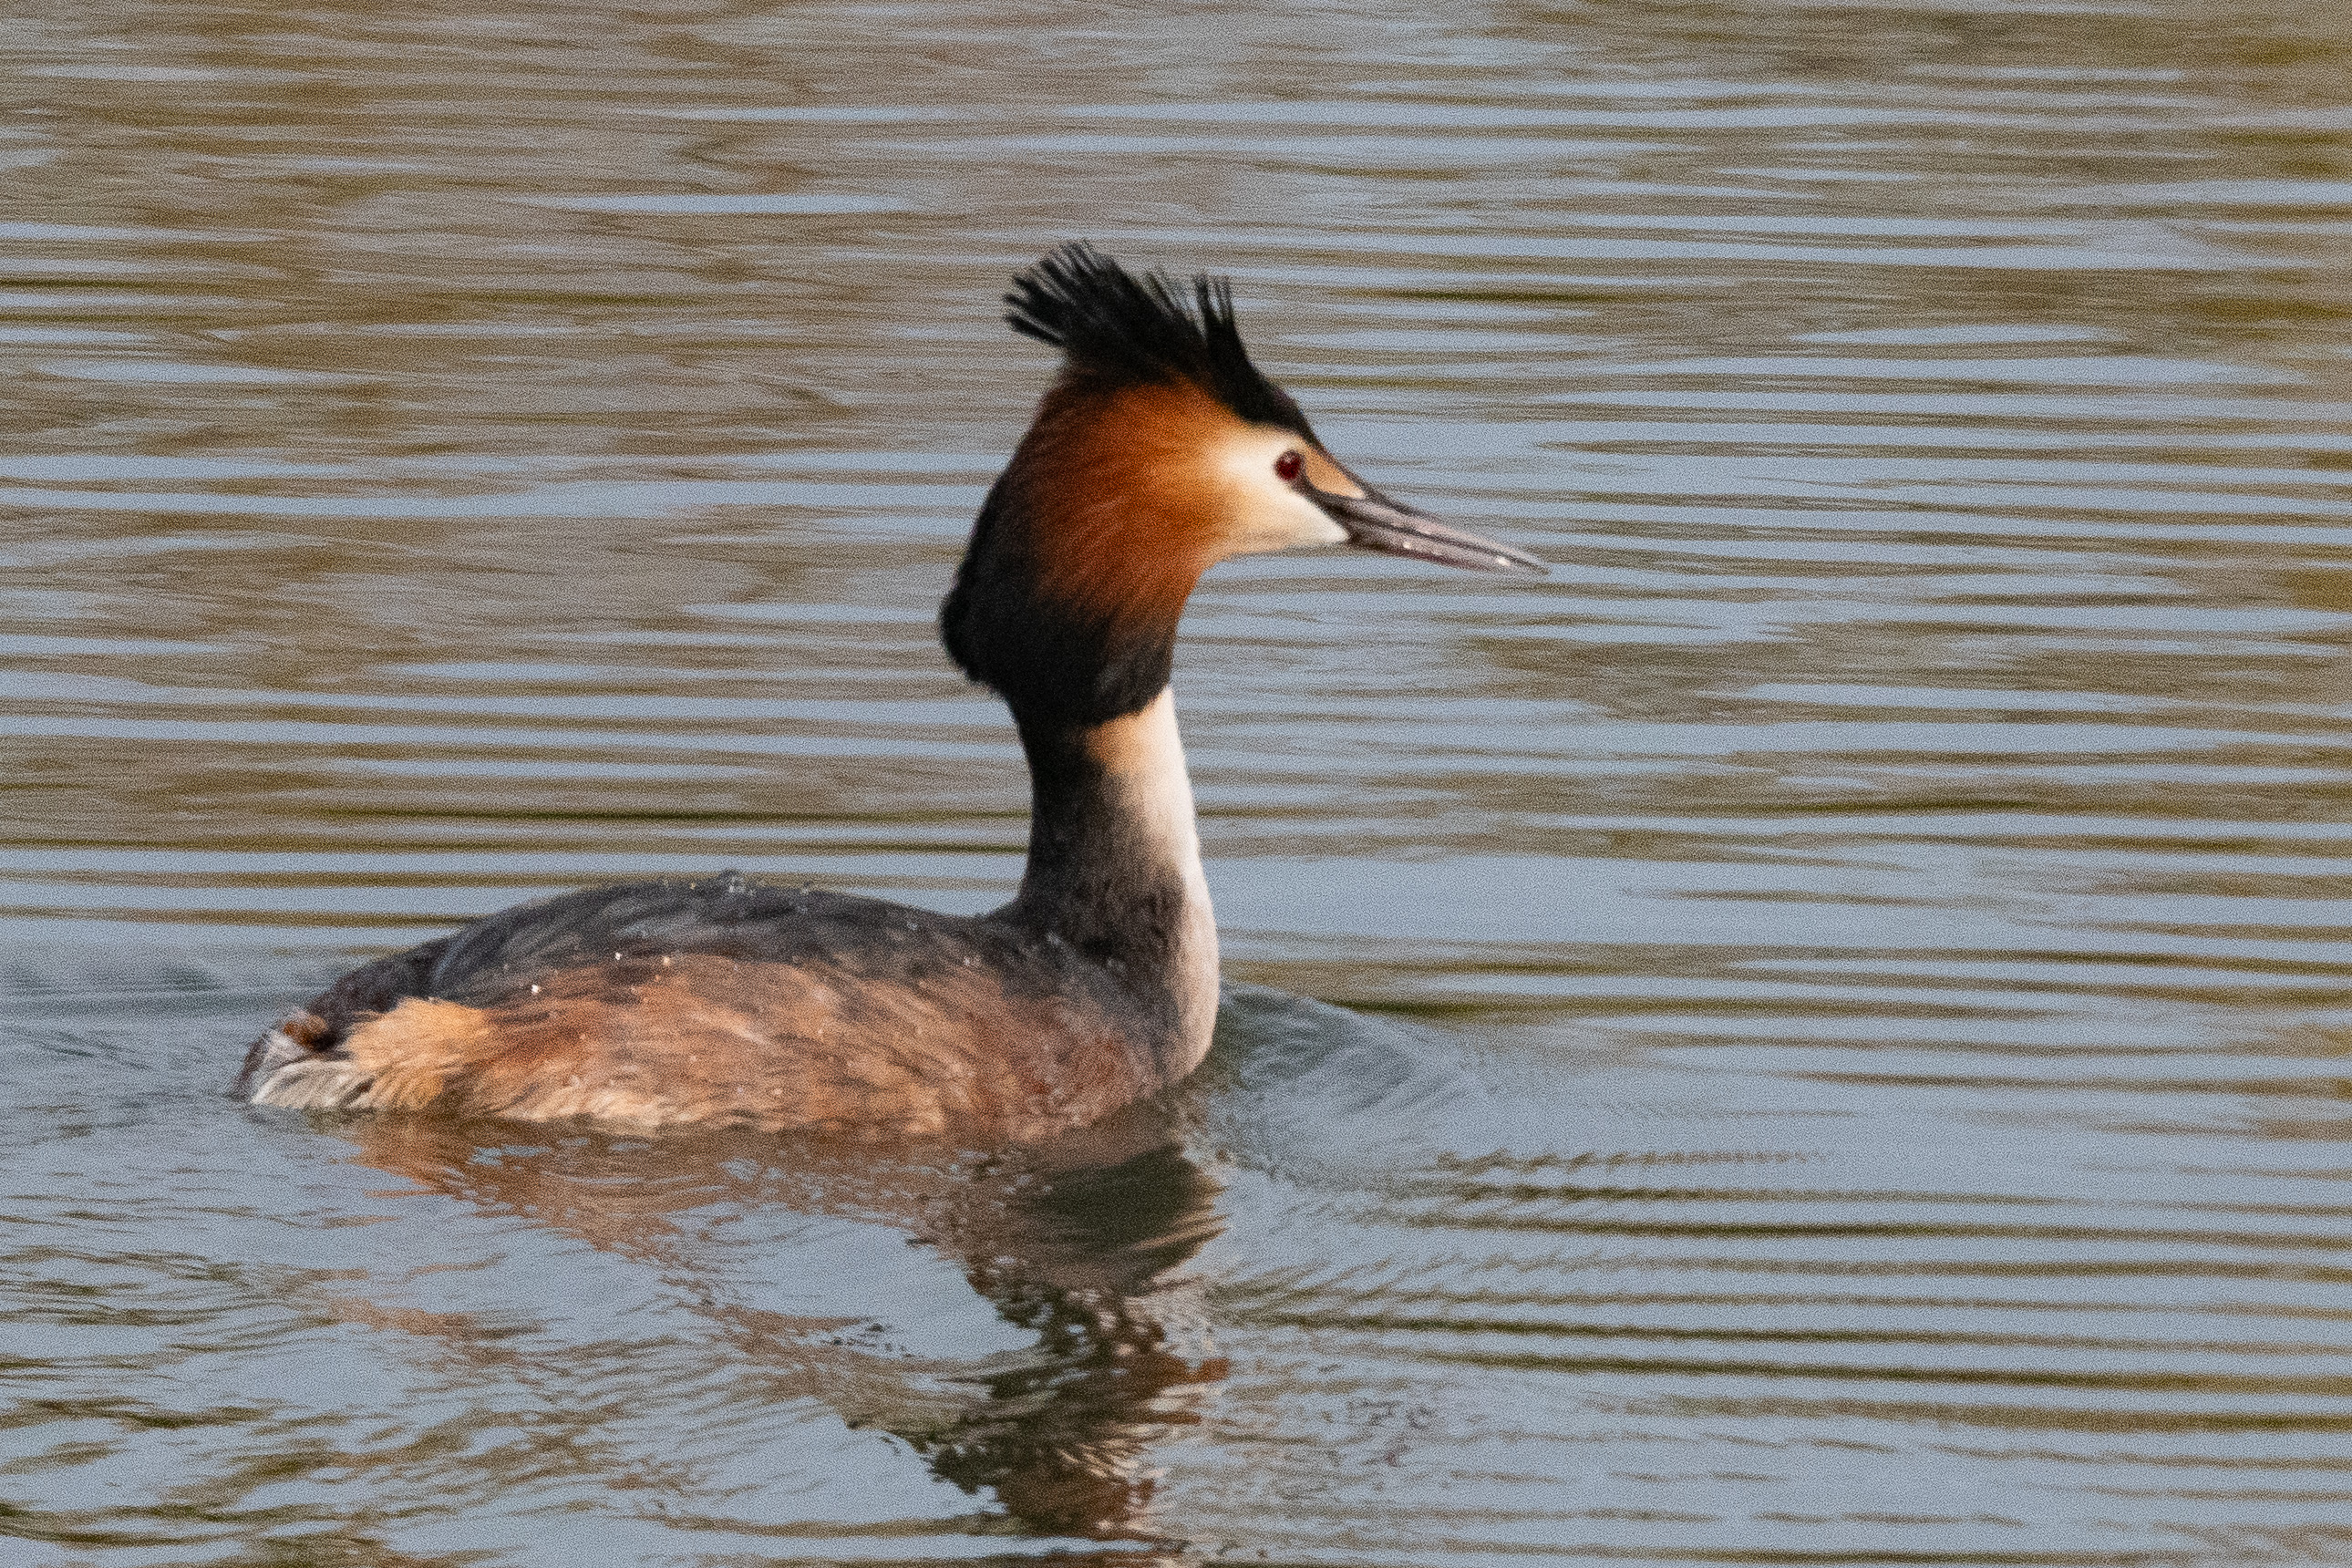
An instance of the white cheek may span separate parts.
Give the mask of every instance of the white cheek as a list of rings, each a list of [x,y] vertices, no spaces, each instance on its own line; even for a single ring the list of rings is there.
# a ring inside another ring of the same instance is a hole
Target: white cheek
[[[1255,434],[1236,443],[1223,455],[1218,479],[1223,554],[1255,553],[1346,542],[1347,533],[1311,501],[1273,473],[1274,464],[1292,444],[1285,437]]]
[[[1232,553],[1252,553],[1346,542],[1347,533],[1317,506],[1286,486],[1268,487],[1273,492],[1251,494],[1246,510],[1235,521],[1238,525],[1229,549]]]

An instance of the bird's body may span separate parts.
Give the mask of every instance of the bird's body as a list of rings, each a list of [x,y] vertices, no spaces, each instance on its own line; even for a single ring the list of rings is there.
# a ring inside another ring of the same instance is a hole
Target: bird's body
[[[1231,553],[1346,542],[1460,565],[1535,567],[1532,560],[1397,506],[1356,481],[1317,442],[1294,402],[1249,365],[1221,286],[1197,281],[1197,319],[1159,276],[1139,280],[1082,247],[1067,247],[1023,277],[1010,300],[1015,327],[1065,349],[1066,366],[983,510],[941,616],[944,639],[960,666],[1006,699],[1018,726],[1034,784],[1030,851],[1020,896],[999,911],[970,919],[727,875],[597,887],[509,910],[352,972],[252,1047],[239,1085],[257,1102],[311,1110],[422,1110],[534,1120],[586,1117],[639,1124],[729,1121],[843,1132],[1035,1139],[1089,1121],[1181,1080],[1207,1052],[1219,995],[1216,939],[1168,680],[1178,617],[1202,571]]]
[[[422,1109],[536,1120],[583,1116],[643,1124],[722,1121],[845,1131],[938,1134],[975,1129],[1024,1140],[1082,1123],[1182,1079],[1206,1052],[1217,1006],[1217,945],[1170,700],[1164,694],[1142,712],[1094,728],[1073,748],[1045,820],[1063,830],[1033,860],[1022,899],[987,916],[954,917],[876,900],[724,875],[594,887],[506,911],[352,973],[257,1045],[246,1072],[257,1100],[300,1109]]]

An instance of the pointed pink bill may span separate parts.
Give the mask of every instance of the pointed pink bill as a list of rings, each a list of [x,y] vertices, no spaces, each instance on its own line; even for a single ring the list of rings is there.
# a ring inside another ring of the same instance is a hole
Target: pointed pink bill
[[[1548,567],[1531,554],[1441,521],[1369,489],[1364,497],[1349,497],[1303,486],[1310,499],[1347,531],[1351,545],[1462,568],[1546,574]]]

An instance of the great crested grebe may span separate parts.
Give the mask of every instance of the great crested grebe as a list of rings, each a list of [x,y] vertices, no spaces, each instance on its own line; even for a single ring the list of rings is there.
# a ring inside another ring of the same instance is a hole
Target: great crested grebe
[[[308,1110],[412,1110],[531,1120],[586,1117],[647,1124],[733,1121],[779,1129],[1034,1140],[1089,1121],[1182,1079],[1206,1055],[1220,999],[1217,942],[1169,684],[1180,614],[1205,568],[1231,555],[1342,542],[1459,567],[1543,572],[1532,556],[1429,519],[1367,487],[1322,447],[1296,402],[1253,366],[1238,333],[1226,281],[1196,277],[1190,306],[1164,273],[1134,276],[1083,244],[1067,244],[1019,276],[1005,300],[1012,327],[1062,351],[1064,361],[1013,458],[986,497],[940,620],[947,652],[1011,708],[1033,780],[1033,809],[1025,874],[1014,900],[972,918],[729,875],[593,887],[503,912],[350,973],[250,1047],[237,1087],[255,1102]]]

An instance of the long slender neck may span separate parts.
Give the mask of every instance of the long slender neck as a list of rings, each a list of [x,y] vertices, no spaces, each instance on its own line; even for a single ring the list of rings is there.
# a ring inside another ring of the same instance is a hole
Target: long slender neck
[[[1217,950],[1213,917],[1200,859],[1192,799],[1170,691],[1164,689],[1141,710],[1094,725],[1072,726],[1021,721],[1021,734],[1033,777],[1033,808],[1028,860],[1020,893],[1003,915],[1075,946],[1116,973],[1145,1005],[1166,1013],[1174,1076],[1189,1070],[1207,1049],[1217,1005]]]

